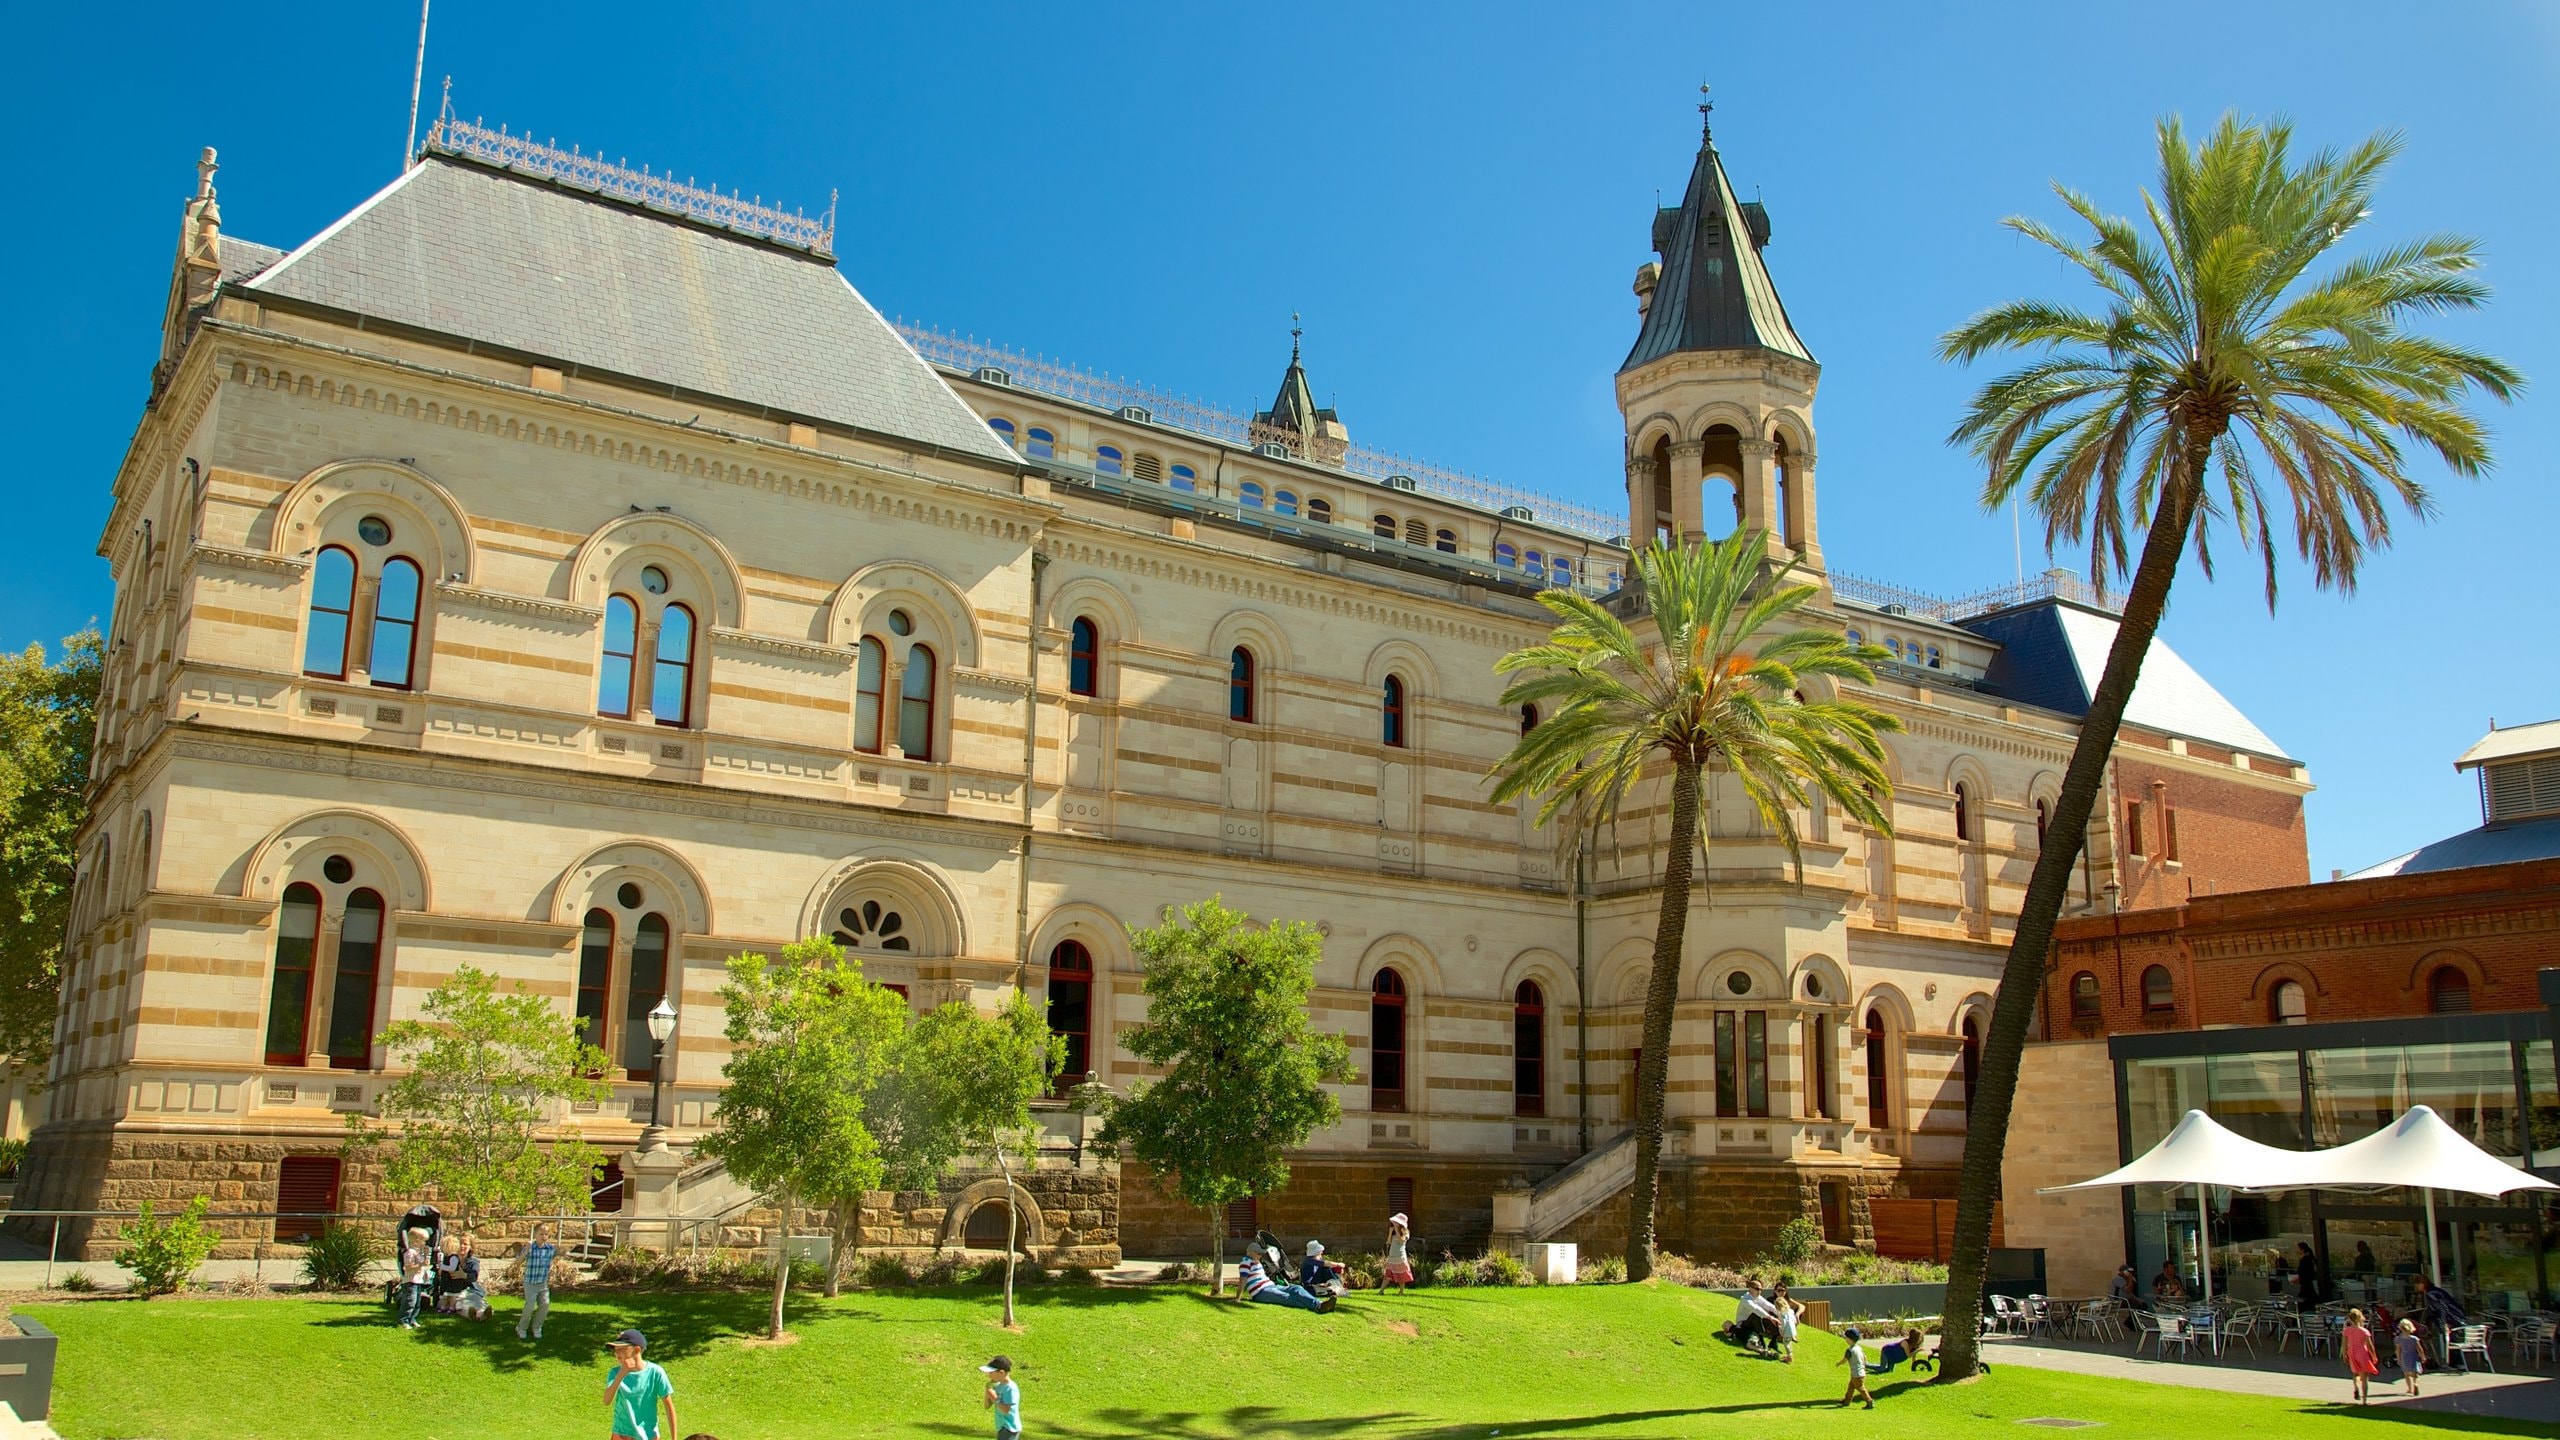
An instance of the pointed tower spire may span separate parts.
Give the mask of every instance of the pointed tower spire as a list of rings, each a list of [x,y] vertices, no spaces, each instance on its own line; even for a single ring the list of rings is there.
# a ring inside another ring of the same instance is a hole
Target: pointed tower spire
[[[1667,355],[1687,351],[1765,349],[1808,362],[1814,358],[1793,329],[1760,253],[1772,236],[1765,206],[1738,200],[1711,138],[1712,103],[1701,86],[1702,140],[1681,205],[1657,210],[1652,237],[1660,257],[1658,276],[1651,280],[1640,334],[1621,368],[1622,373]]]
[[[1303,325],[1299,313],[1292,310],[1292,355],[1270,409],[1256,412],[1248,434],[1254,444],[1278,443],[1298,457],[1338,465],[1347,451],[1347,430],[1332,407],[1317,407],[1301,359]]]

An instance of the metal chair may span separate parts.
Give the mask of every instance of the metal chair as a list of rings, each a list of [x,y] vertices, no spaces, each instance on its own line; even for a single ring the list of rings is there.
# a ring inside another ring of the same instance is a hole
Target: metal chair
[[[2548,1363],[2555,1351],[2555,1332],[2551,1321],[2537,1314],[2518,1319],[2509,1335],[2511,1364],[2529,1361],[2537,1364]]]
[[[2192,1317],[2177,1315],[2165,1315],[2157,1318],[2158,1351],[2163,1359],[2169,1346],[2176,1345],[2188,1358],[2192,1357],[2195,1338]]]
[[[2157,1349],[2164,1333],[2160,1318],[2151,1311],[2135,1308],[2128,1311],[2128,1318],[2134,1338],[2133,1353],[2138,1355],[2145,1341],[2154,1342]]]
[[[2220,1321],[2221,1337],[2227,1343],[2236,1342],[2247,1346],[2252,1357],[2255,1358],[2254,1337],[2258,1323],[2258,1311],[2256,1306],[2244,1303],[2234,1305]]]
[[[2455,1355],[2479,1355],[2481,1363],[2495,1373],[2494,1366],[2490,1359],[2488,1327],[2482,1323],[2453,1328],[2449,1331],[2447,1344],[2448,1360]]]
[[[2316,1351],[2325,1355],[2337,1354],[2344,1325],[2344,1316],[2320,1313],[2302,1318],[2301,1332],[2307,1357]]]
[[[2006,1296],[1996,1294],[1989,1297],[1994,1325],[2004,1334],[2022,1334],[2023,1316],[2017,1302]]]
[[[2221,1318],[2212,1306],[2199,1305],[2190,1308],[2187,1315],[2187,1332],[2193,1344],[2209,1348],[2211,1354],[2218,1357],[2221,1351],[2222,1329]]]

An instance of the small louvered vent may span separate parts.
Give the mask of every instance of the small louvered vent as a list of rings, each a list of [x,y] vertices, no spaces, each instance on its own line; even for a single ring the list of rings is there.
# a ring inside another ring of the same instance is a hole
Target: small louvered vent
[[[2560,756],[2548,756],[2482,767],[2482,784],[2486,820],[2497,821],[2560,812]]]
[[[1144,481],[1161,482],[1163,475],[1163,465],[1159,456],[1148,452],[1138,452],[1132,457],[1130,472],[1133,478]]]

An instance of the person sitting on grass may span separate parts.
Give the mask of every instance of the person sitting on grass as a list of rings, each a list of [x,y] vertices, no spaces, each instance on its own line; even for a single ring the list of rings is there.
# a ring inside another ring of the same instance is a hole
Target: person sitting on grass
[[[1861,1341],[1861,1332],[1854,1326],[1844,1330],[1843,1335],[1846,1345],[1840,1363],[1849,1367],[1849,1377],[1847,1389],[1839,1405],[1844,1407],[1863,1400],[1865,1408],[1874,1409],[1874,1402],[1867,1386],[1868,1362]]]
[[[1324,1260],[1325,1248],[1321,1241],[1311,1240],[1307,1244],[1300,1279],[1303,1288],[1320,1296],[1339,1296],[1348,1290],[1343,1269]]]
[[[1767,1353],[1767,1347],[1776,1344],[1779,1334],[1776,1308],[1764,1294],[1759,1280],[1751,1278],[1746,1281],[1746,1289],[1738,1304],[1737,1316],[1728,1333],[1730,1338],[1742,1344],[1754,1354]]]
[[[1244,1299],[1253,1303],[1279,1305],[1322,1313],[1331,1312],[1336,1306],[1331,1297],[1318,1297],[1300,1285],[1278,1283],[1272,1279],[1261,1257],[1249,1246],[1240,1260],[1238,1268],[1238,1284]]]

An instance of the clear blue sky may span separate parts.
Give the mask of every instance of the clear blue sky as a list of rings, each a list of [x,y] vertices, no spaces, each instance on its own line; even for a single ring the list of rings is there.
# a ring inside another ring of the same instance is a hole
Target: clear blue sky
[[[1932,359],[1934,337],[1982,305],[2018,294],[2076,294],[2054,264],[1995,226],[2009,212],[2055,215],[2058,177],[2125,211],[2150,175],[2155,117],[2286,114],[2317,144],[2400,128],[2409,144],[2375,206],[2373,243],[2443,228],[2480,237],[2497,297],[2486,314],[2444,327],[2517,363],[2539,386],[2493,416],[2500,469],[2487,483],[2445,482],[2435,523],[2407,526],[2352,600],[2316,593],[2296,566],[2270,619],[2252,571],[2182,579],[2164,635],[2312,772],[2313,873],[2359,866],[2476,823],[2477,799],[2448,763],[2487,726],[2560,716],[2549,646],[2560,402],[2560,186],[2560,7],[2532,4],[1777,6],[1064,6],[520,4],[436,0],[425,105],[449,73],[461,113],[814,209],[842,189],[838,245],[846,274],[882,309],[1236,407],[1268,401],[1301,309],[1311,378],[1360,440],[1614,508],[1622,492],[1611,375],[1633,336],[1632,279],[1657,191],[1675,201],[1695,146],[1697,83],[1714,82],[1718,140],[1736,184],[1772,211],[1770,263],[1799,330],[1825,365],[1817,416],[1824,549],[1836,568],[1948,593],[2007,581],[2013,566],[2009,518],[1981,513],[1974,468],[1941,443],[1973,381]],[[0,645],[52,640],[109,608],[95,547],[115,465],[140,411],[196,150],[217,145],[226,232],[282,246],[303,241],[394,175],[406,117],[416,7],[393,1],[272,11],[44,4],[20,15],[0,109],[17,144],[10,375],[15,540],[0,591]]]

